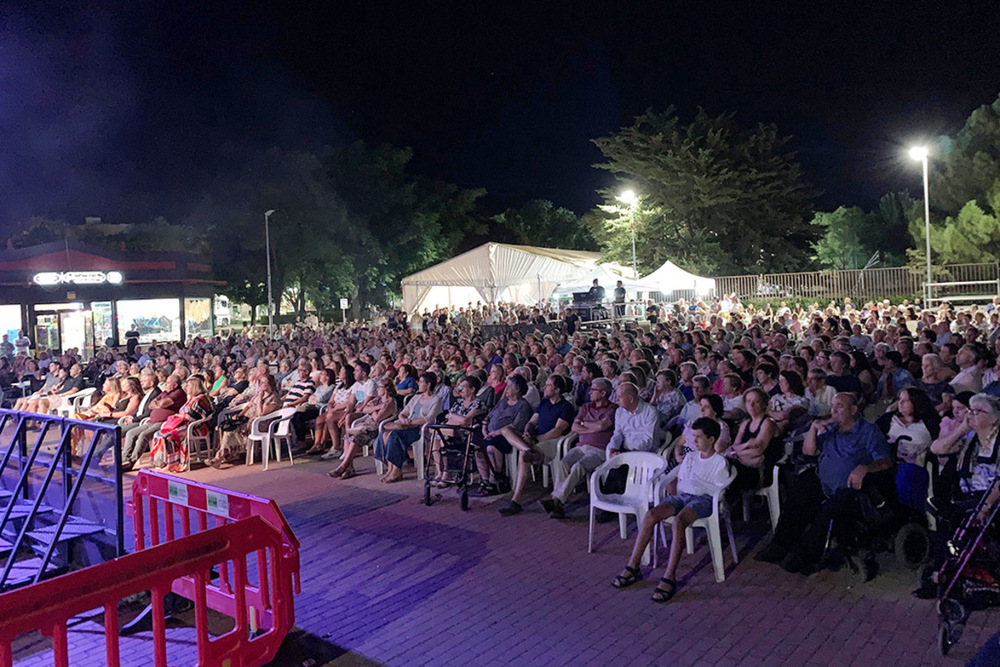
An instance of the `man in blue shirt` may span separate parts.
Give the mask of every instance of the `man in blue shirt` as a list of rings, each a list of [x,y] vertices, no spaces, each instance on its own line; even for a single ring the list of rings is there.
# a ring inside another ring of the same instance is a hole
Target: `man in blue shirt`
[[[868,490],[871,474],[891,469],[893,463],[886,440],[877,427],[859,418],[857,400],[852,393],[838,393],[834,399],[829,419],[814,421],[803,442],[803,453],[808,456],[820,455],[818,469],[799,475],[785,503],[771,543],[755,557],[760,561],[778,563],[787,571],[809,573],[815,570],[823,553],[830,521],[834,519],[852,519],[857,518],[863,485]]]

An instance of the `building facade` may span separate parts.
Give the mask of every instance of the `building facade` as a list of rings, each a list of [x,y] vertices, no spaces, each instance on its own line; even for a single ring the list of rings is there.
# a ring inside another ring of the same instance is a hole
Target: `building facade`
[[[76,347],[86,359],[103,346],[124,344],[126,331],[135,326],[141,343],[175,341],[214,334],[214,292],[224,283],[214,280],[208,258],[188,253],[162,252],[115,251],[70,241],[60,241],[25,248],[0,250],[0,333],[7,333],[13,341],[21,330],[32,340],[32,349],[61,351]]]

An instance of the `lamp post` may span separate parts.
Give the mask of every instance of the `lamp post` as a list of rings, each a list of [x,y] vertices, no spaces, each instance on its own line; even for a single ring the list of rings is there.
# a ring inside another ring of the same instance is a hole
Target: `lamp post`
[[[636,241],[634,219],[634,213],[638,198],[633,190],[626,190],[617,198],[621,201],[629,205],[629,216],[631,232],[632,256],[633,279],[638,279],[636,256]]]
[[[926,146],[917,146],[911,148],[909,152],[912,159],[922,162],[923,178],[925,221],[926,263],[926,279],[927,283],[926,292],[926,298],[928,301],[931,297],[932,272],[931,253],[930,230],[929,189],[928,158],[929,152]],[[925,301],[925,306],[929,305]]]
[[[268,301],[268,330],[269,338],[273,340],[273,317],[274,315],[272,289],[271,268],[271,260],[269,238],[269,218],[275,211],[269,210],[264,213],[265,221],[265,228],[267,279]]]

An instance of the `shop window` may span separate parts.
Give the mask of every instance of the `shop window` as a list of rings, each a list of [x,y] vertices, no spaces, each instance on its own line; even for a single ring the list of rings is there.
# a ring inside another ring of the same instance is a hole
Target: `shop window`
[[[189,339],[196,336],[209,337],[212,335],[212,300],[209,298],[187,298],[184,305],[186,334]]]
[[[117,302],[117,322],[119,341],[125,341],[125,335],[134,323],[139,334],[139,342],[147,344],[154,340],[160,342],[179,341],[181,324],[180,300],[175,298],[165,299],[123,300]]]
[[[22,328],[21,309],[20,305],[0,305],[0,334],[7,334],[11,343],[19,337],[19,333]]]
[[[97,346],[111,346],[113,343],[114,329],[114,323],[112,313],[112,304],[109,300],[108,302],[93,302],[92,306],[94,339]]]

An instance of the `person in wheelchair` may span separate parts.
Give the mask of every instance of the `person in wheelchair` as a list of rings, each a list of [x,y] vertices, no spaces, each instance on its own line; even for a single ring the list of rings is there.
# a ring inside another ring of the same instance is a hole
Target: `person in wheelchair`
[[[803,441],[803,455],[820,457],[818,466],[799,474],[791,487],[772,541],[756,557],[757,561],[778,563],[788,572],[809,574],[816,571],[822,558],[831,521],[837,520],[843,526],[855,525],[862,510],[862,495],[880,493],[874,473],[891,470],[893,463],[887,442],[876,426],[859,418],[857,398],[851,392],[840,392],[835,398],[830,419],[814,421]]]

